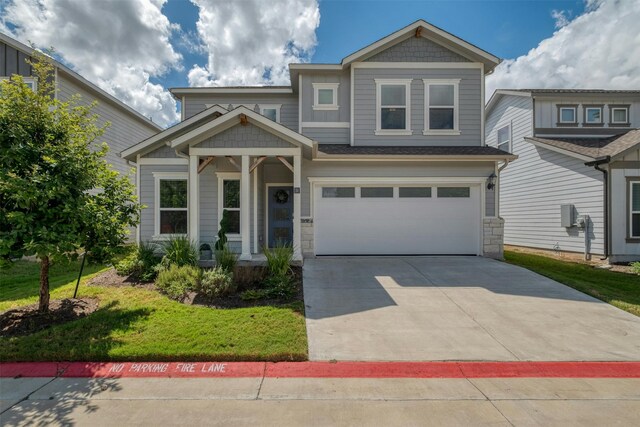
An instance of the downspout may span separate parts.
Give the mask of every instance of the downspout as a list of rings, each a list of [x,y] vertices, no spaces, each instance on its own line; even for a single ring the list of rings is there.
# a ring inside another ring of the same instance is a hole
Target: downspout
[[[611,156],[605,156],[584,164],[587,166],[593,166],[597,170],[603,173],[603,183],[604,187],[603,192],[603,205],[604,239],[604,256],[599,259],[603,260],[607,259],[609,255],[609,216],[608,189],[609,185],[608,180],[608,170],[600,168],[600,165],[607,164],[611,161]]]

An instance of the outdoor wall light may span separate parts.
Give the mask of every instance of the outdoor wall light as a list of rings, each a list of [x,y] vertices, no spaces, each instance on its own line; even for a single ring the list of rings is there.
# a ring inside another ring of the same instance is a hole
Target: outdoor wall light
[[[493,173],[487,178],[487,189],[490,190],[494,189],[495,187],[496,180],[497,176]]]

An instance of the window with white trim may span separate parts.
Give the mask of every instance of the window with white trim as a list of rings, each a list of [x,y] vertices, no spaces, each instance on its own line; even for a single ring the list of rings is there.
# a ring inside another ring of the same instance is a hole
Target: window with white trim
[[[640,181],[630,181],[629,190],[629,216],[630,214],[629,221],[629,237],[634,238],[640,238]]]
[[[339,83],[312,83],[314,94],[313,110],[336,110],[339,108],[338,103],[338,91]]]
[[[23,81],[25,85],[26,85],[35,92],[37,89],[37,79],[34,77],[23,77]],[[2,76],[1,78],[0,76],[0,80],[12,80],[12,78],[7,76]]]
[[[156,221],[155,230],[155,234],[159,236],[184,235],[188,233],[188,182],[186,173],[154,173],[156,190],[155,193],[155,217]]]
[[[600,106],[588,106],[590,107],[585,107],[584,112],[584,123],[591,125],[598,125],[603,123],[603,119],[602,114],[603,108]]]
[[[497,130],[497,148],[503,151],[510,152],[511,150],[511,125],[507,125]]]
[[[260,104],[260,114],[266,117],[275,122],[280,123],[280,114],[281,104]]]
[[[459,79],[449,79],[445,80],[439,79],[423,79],[425,87],[425,127],[423,134],[427,135],[434,134],[449,134],[456,135],[460,133],[459,130],[458,118],[459,114],[458,110],[459,100]]]
[[[610,124],[615,125],[629,125],[629,106],[610,106]]]
[[[221,192],[220,199],[222,207],[220,211],[221,214],[219,220],[220,222],[226,215],[227,221],[227,234],[233,236],[240,236],[240,225],[240,179],[222,178],[221,181]]]
[[[412,135],[410,119],[411,115],[410,106],[410,93],[411,79],[375,79],[376,85],[377,115],[376,113],[376,135]]]
[[[566,125],[577,125],[577,106],[564,106],[558,105],[558,123]]]

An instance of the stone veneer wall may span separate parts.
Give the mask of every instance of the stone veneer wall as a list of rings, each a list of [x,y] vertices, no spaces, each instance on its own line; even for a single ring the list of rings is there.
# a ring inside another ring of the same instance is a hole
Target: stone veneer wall
[[[497,259],[501,260],[504,259],[504,246],[503,242],[504,238],[504,219],[499,217],[489,217],[483,219],[483,252],[485,257]]]
[[[314,239],[313,220],[310,218],[301,218],[301,243],[302,247],[301,250],[303,257],[314,257]]]

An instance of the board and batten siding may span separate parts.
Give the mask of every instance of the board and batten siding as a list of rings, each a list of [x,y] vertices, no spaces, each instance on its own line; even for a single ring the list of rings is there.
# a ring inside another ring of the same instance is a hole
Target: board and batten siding
[[[374,68],[354,68],[354,145],[368,145],[372,146],[389,145],[420,146],[438,146],[442,145],[463,146],[477,146],[482,144],[481,131],[482,106],[481,93],[481,86],[482,82],[480,69],[396,69]],[[376,123],[376,86],[375,79],[412,79],[410,94],[411,118],[411,129],[414,134],[403,136],[375,135]],[[432,135],[424,136],[425,87],[422,79],[461,79],[459,86],[459,125],[460,135]]]
[[[280,123],[285,126],[297,132],[299,127],[298,118],[298,106],[297,95],[293,94],[265,94],[200,94],[186,95],[184,98],[184,103],[183,107],[186,119],[206,109],[206,105],[213,105],[217,104],[226,109],[230,105],[234,106],[241,105],[246,105],[249,109],[254,110],[256,105],[275,104],[281,104],[280,115]]]
[[[497,146],[497,130],[510,123],[512,131],[512,153],[518,155],[518,159],[512,162],[500,173],[500,215],[505,221],[505,244],[577,252],[584,252],[584,232],[575,227],[565,228],[560,225],[560,204],[574,204],[578,215],[589,215],[591,223],[589,232],[591,253],[600,254],[604,253],[603,226],[603,182],[602,173],[584,165],[584,161],[530,144],[523,137],[532,136],[533,106],[530,98],[506,95],[499,100],[487,117],[486,130],[487,145]]]
[[[631,128],[640,128],[640,100],[637,95],[635,98],[627,98],[617,94],[610,94],[598,96],[583,97],[578,97],[568,94],[562,97],[546,98],[536,98],[535,103],[535,128],[556,128],[561,127],[564,129],[594,129],[593,127],[584,127],[584,112],[583,105],[604,105],[603,112],[604,129],[609,128],[609,120],[610,118],[609,105],[631,105],[629,115]],[[578,126],[572,127],[558,126],[558,104],[579,105],[577,112],[577,118]],[[602,129],[597,126],[595,129]],[[620,129],[614,126],[613,128]]]
[[[87,105],[97,100],[97,104],[91,111],[98,116],[97,126],[103,126],[106,121],[110,123],[103,135],[96,140],[96,144],[106,142],[109,146],[109,151],[106,158],[108,163],[112,164],[115,170],[125,175],[130,172],[131,166],[127,164],[126,160],[120,157],[120,152],[149,137],[156,134],[158,130],[133,117],[103,98],[98,98],[62,73],[58,73],[57,82],[57,95],[60,100],[66,101],[77,94],[81,97],[80,103]]]
[[[9,77],[15,74],[25,77],[30,77],[32,72],[31,66],[27,63],[28,55],[21,51],[16,49],[15,48],[4,43],[0,42],[0,77]]]
[[[494,162],[480,162],[471,164],[467,162],[446,162],[436,163],[414,162],[330,162],[313,162],[303,158],[302,169],[302,186],[301,191],[302,217],[311,217],[311,199],[312,195],[310,177],[385,177],[393,178],[398,177],[488,177],[494,170]],[[492,212],[487,212],[486,216],[492,216]]]

